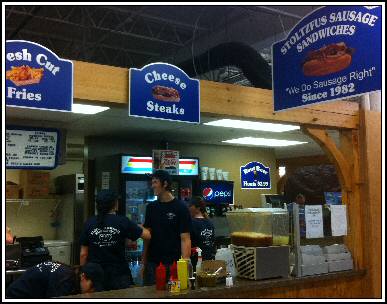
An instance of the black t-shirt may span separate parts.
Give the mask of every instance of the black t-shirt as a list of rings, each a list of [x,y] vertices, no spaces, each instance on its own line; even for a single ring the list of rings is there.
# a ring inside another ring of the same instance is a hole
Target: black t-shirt
[[[70,267],[56,262],[46,261],[30,268],[7,288],[6,293],[6,297],[11,298],[46,298],[64,296],[69,295],[76,290],[76,281],[74,272]]]
[[[95,216],[89,219],[84,225],[80,240],[81,245],[89,247],[88,252],[88,262],[94,262],[103,265],[122,264],[126,264],[125,253],[125,239],[128,238],[134,241],[138,239],[141,236],[143,229],[124,216],[111,214],[107,214],[104,216],[102,228],[97,226],[97,217]]]
[[[198,247],[202,250],[202,254],[203,260],[211,260],[215,259],[216,248],[215,245],[215,231],[214,226],[211,221],[205,218],[192,218],[191,241],[191,247]]]
[[[181,233],[189,233],[191,228],[191,217],[187,206],[182,202],[175,198],[169,202],[162,202],[158,201],[147,204],[144,227],[151,229],[151,238],[148,250],[148,261],[157,263],[161,262],[165,264],[170,264],[181,258]]]

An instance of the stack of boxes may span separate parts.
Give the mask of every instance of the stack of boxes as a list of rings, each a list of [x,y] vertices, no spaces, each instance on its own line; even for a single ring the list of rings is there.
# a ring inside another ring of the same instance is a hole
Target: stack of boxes
[[[22,194],[23,192],[22,198],[49,198],[49,191],[50,173],[44,171],[24,170],[20,170],[20,183],[22,190]]]
[[[21,188],[20,186],[16,184],[11,182],[7,182],[6,187],[6,199],[20,199],[21,197]]]

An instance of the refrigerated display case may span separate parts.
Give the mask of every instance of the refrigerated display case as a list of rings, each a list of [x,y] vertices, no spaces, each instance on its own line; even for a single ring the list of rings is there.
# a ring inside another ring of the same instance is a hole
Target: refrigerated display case
[[[152,157],[145,155],[121,155],[108,156],[96,159],[96,177],[97,185],[96,193],[102,189],[110,189],[115,191],[120,194],[121,198],[118,213],[126,216],[133,221],[139,224],[144,224],[146,205],[158,199],[154,195],[151,186],[151,181],[147,174],[151,174],[153,169]],[[199,159],[194,157],[181,157],[179,160],[179,175],[172,175],[172,194],[180,200],[187,200],[191,198],[193,189],[198,189]],[[142,249],[142,240],[140,239],[136,243],[130,242],[128,244],[127,257],[129,261],[136,261],[140,256]]]
[[[152,157],[125,155],[121,155],[121,176],[122,190],[121,194],[123,199],[119,211],[124,214],[133,221],[139,224],[144,224],[146,205],[156,200],[158,196],[155,196],[151,187],[151,181],[147,175],[152,173]],[[192,190],[198,177],[198,170],[199,160],[196,158],[180,158],[179,163],[179,175],[172,175],[172,194],[180,200],[187,200],[191,198]],[[133,261],[139,259],[143,247],[141,238],[134,244],[129,244],[128,253],[129,260]]]

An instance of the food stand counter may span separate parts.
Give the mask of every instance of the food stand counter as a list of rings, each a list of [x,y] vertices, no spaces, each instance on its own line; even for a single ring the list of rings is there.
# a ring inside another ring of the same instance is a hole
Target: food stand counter
[[[185,290],[180,292],[174,293],[167,291],[160,291],[156,290],[155,286],[139,287],[117,290],[99,292],[62,297],[60,298],[77,298],[81,299],[92,298],[166,298],[172,299],[185,298],[257,298],[261,297],[276,298],[291,298],[302,297],[302,293],[293,292],[298,289],[304,289],[315,288],[321,284],[322,289],[322,293],[324,288],[331,288],[334,295],[331,297],[345,297],[345,293],[338,293],[339,289],[335,288],[338,281],[346,282],[351,281],[360,284],[361,280],[365,275],[366,271],[346,271],[306,277],[296,278],[292,277],[286,278],[255,281],[238,278],[234,281],[234,287],[227,287],[223,284],[219,284],[215,287],[203,287],[193,290]],[[316,297],[322,297],[322,294],[316,294]],[[357,293],[361,292],[359,287]],[[359,296],[354,293],[354,297]]]

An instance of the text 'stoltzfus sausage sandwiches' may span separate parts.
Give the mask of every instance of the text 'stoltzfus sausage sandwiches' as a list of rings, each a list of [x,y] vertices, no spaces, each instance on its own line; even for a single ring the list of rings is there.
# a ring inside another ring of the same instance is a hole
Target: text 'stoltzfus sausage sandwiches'
[[[157,85],[152,88],[152,94],[155,99],[163,101],[178,102],[180,101],[180,97],[179,92],[175,89],[174,88]]]
[[[304,75],[307,76],[323,76],[340,71],[348,67],[351,63],[352,59],[353,49],[346,46],[344,42],[341,42],[325,46],[317,50],[309,52],[302,66]]]

